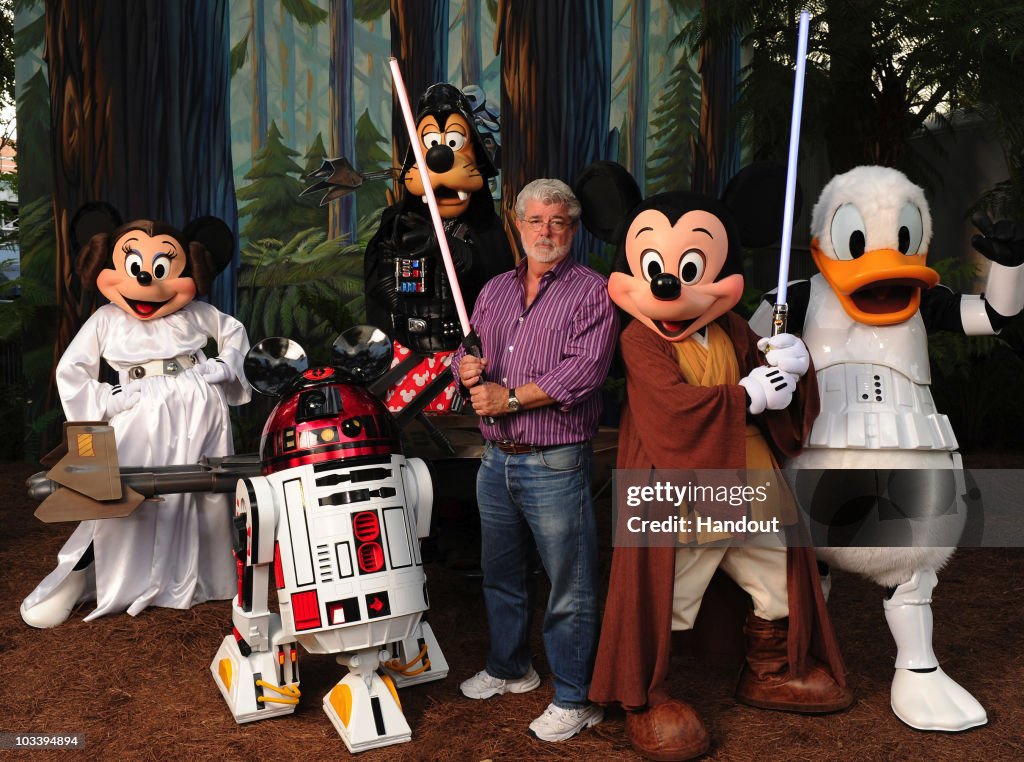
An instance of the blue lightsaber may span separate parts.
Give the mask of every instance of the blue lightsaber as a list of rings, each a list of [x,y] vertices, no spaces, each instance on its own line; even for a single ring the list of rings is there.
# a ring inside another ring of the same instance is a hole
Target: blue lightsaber
[[[805,9],[799,13],[798,44],[790,135],[782,238],[780,253],[780,265],[776,301],[773,313],[771,336],[786,332],[788,313],[787,294],[795,200],[798,153],[806,61],[808,42],[810,12]]]

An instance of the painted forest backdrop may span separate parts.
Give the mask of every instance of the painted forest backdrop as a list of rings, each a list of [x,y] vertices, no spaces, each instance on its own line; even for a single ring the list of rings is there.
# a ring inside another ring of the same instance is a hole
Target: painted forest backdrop
[[[201,214],[220,215],[238,232],[238,257],[216,284],[210,301],[243,320],[253,341],[273,334],[297,337],[314,359],[325,355],[335,334],[362,316],[362,253],[394,184],[369,181],[353,195],[322,208],[317,196],[300,196],[305,176],[327,157],[346,156],[363,174],[398,166],[407,147],[385,62],[398,57],[413,101],[431,83],[448,80],[474,94],[481,131],[499,147],[502,174],[493,188],[508,226],[513,197],[525,182],[542,175],[571,180],[595,159],[615,159],[627,166],[649,193],[680,186],[717,194],[745,158],[784,158],[798,4],[787,0],[96,0],[14,0],[22,289],[0,341],[16,336],[23,350],[22,383],[3,395],[1,439],[14,457],[36,457],[51,445],[60,413],[52,382],[53,363],[97,303],[74,276],[68,224],[79,204],[98,199],[114,204],[126,219],[156,216],[180,225]],[[955,211],[934,216],[952,230],[932,250],[947,261],[944,276],[969,285],[975,265],[965,259],[965,209],[987,192],[1024,211],[1024,108],[1018,95],[1024,46],[1024,5],[1018,0],[930,0],[806,0],[813,13],[801,173],[808,207],[827,176],[868,160],[892,163],[932,190],[942,186]],[[980,144],[995,146],[965,160],[970,176],[945,177],[957,164],[945,156],[956,114],[970,114]],[[607,252],[581,235],[574,255],[603,271],[609,266]],[[970,367],[977,343],[944,348],[958,369]],[[964,420],[987,420],[965,400]],[[796,226],[797,246],[806,232],[806,215]],[[999,340],[980,347],[990,355]]]

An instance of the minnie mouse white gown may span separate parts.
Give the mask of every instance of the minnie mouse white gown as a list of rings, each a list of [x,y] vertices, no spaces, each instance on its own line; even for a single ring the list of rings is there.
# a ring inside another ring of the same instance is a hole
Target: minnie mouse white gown
[[[177,312],[151,321],[139,320],[112,303],[99,308],[85,323],[57,364],[57,386],[68,421],[104,420],[113,387],[98,380],[101,356],[119,375],[122,386],[142,384],[142,394],[138,404],[111,417],[121,467],[194,464],[202,457],[233,454],[228,405],[244,404],[251,396],[241,368],[249,345],[243,324],[206,303],[191,302]],[[52,595],[93,543],[96,561],[86,570],[90,578],[80,601],[95,597],[97,605],[85,621],[124,611],[133,616],[152,605],[183,609],[207,600],[230,598],[237,587],[230,532],[231,510],[229,495],[179,494],[165,496],[161,502],[145,502],[129,517],[81,522],[59,553],[57,566],[24,601],[23,609],[29,609]],[[151,361],[196,354],[200,362],[209,337],[216,341],[219,358],[235,373],[229,382],[212,386],[193,368],[172,376],[149,376],[129,382],[127,369]]]

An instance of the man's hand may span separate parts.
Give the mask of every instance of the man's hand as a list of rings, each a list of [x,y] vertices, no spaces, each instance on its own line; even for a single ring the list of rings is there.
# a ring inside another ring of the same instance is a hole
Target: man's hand
[[[467,388],[471,389],[480,382],[486,369],[487,363],[487,358],[478,358],[470,354],[466,354],[461,361],[459,369],[460,379],[461,383]]]
[[[495,417],[508,414],[509,389],[496,383],[484,381],[473,385],[470,389],[471,399],[474,411],[477,415]],[[463,370],[460,366],[460,376]]]

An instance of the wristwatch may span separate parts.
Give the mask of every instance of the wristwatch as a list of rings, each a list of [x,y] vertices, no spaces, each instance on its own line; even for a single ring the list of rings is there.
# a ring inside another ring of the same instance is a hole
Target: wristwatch
[[[521,408],[521,404],[515,394],[515,390],[511,388],[509,390],[509,395],[506,407],[507,412],[512,413],[518,412]]]

